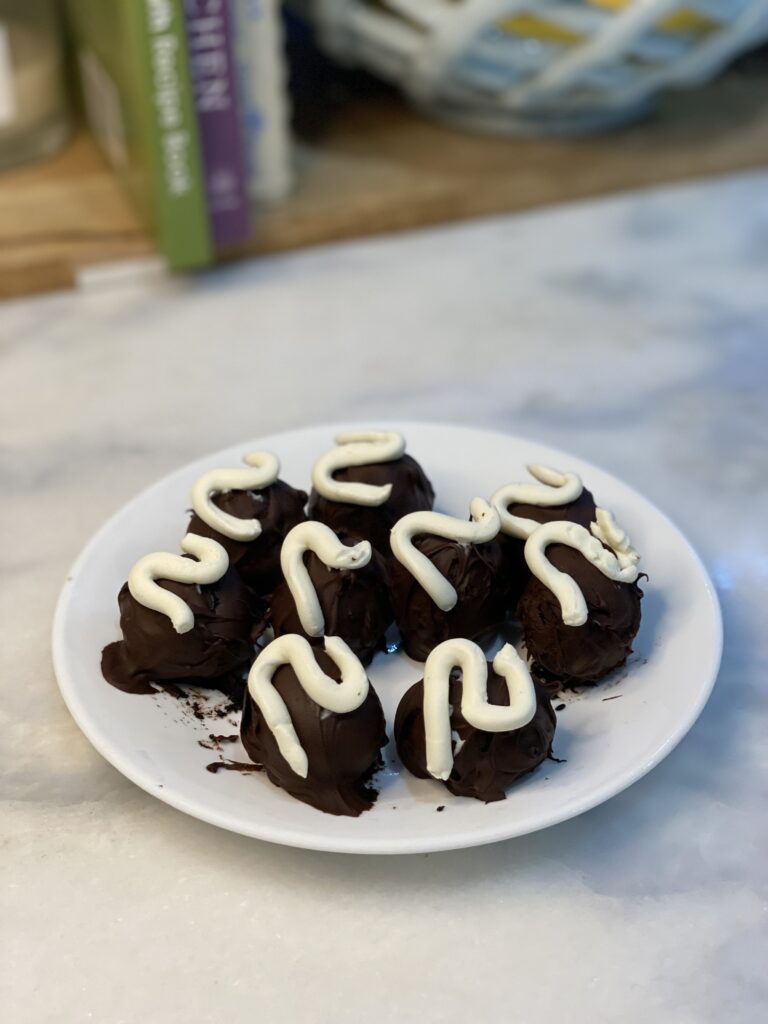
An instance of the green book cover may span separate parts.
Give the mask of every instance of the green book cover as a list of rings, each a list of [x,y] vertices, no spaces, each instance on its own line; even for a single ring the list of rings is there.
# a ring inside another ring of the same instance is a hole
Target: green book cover
[[[212,261],[213,251],[210,236],[197,123],[191,91],[182,0],[69,0],[68,6],[89,123],[100,144],[154,230],[160,249],[174,269],[199,267]]]

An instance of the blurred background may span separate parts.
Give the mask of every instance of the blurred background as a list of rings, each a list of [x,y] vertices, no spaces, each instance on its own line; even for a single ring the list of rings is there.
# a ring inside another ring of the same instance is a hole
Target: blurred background
[[[130,268],[149,260],[180,270],[347,237],[367,235],[762,166],[768,162],[768,0],[293,0],[60,0],[0,0],[0,297],[71,287],[96,267]]]

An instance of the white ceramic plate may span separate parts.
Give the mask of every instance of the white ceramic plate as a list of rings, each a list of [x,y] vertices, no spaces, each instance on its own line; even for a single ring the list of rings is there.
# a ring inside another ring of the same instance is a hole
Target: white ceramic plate
[[[440,783],[416,779],[398,769],[393,743],[385,751],[387,766],[378,778],[381,793],[373,809],[356,819],[326,815],[293,799],[269,783],[265,775],[205,770],[215,759],[247,760],[239,741],[225,744],[221,754],[202,746],[209,734],[237,733],[235,718],[197,720],[186,705],[164,693],[153,696],[123,694],[105,683],[100,672],[100,651],[119,635],[116,596],[134,560],[151,550],[176,550],[186,524],[191,484],[202,471],[219,466],[237,466],[244,452],[263,447],[280,455],[283,479],[308,489],[311,465],[341,427],[329,425],[257,439],[208,456],[169,475],[131,501],[98,532],[79,557],[63,589],[55,617],[53,643],[55,669],[63,696],[80,729],[111,764],[147,792],[204,821],[253,837],[311,849],[369,854],[428,852],[477,845],[529,833],[580,814],[622,791],[658,764],[686,734],[704,706],[716,677],[721,651],[721,619],[715,591],[702,564],[684,537],[659,510],[615,477],[566,453],[518,437],[440,425],[398,424],[407,439],[408,451],[420,461],[434,484],[439,509],[464,517],[473,495],[489,496],[500,484],[525,477],[525,463],[538,462],[580,473],[600,504],[612,509],[642,554],[641,568],[647,572],[642,625],[629,664],[600,686],[561,701],[553,753],[565,763],[547,762],[510,790],[506,800],[489,805],[450,795]],[[398,653],[377,655],[369,671],[391,729],[398,700],[407,687],[421,676],[421,666]]]

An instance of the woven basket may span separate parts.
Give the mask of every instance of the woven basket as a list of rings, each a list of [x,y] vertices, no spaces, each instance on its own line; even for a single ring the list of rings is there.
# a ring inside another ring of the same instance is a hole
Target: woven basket
[[[712,77],[739,52],[768,39],[768,0],[454,0],[314,0],[309,6],[325,48],[338,59],[363,66],[398,84],[419,104],[435,114],[482,129],[509,131],[532,130],[583,131],[625,120],[646,108],[662,88],[696,85]]]

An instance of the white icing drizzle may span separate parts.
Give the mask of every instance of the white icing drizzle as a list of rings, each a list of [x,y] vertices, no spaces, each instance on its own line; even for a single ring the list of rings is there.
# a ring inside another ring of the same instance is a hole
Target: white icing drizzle
[[[214,494],[232,490],[260,490],[275,483],[280,471],[280,463],[276,456],[266,451],[256,451],[245,455],[242,460],[248,468],[235,468],[213,469],[203,474],[195,483],[192,490],[191,499],[193,510],[206,524],[228,538],[243,542],[252,541],[260,536],[262,528],[258,519],[242,519],[225,512],[216,506],[211,499]]]
[[[199,561],[194,561],[166,552],[151,553],[140,558],[131,569],[128,575],[128,585],[130,593],[139,604],[168,616],[176,633],[184,634],[194,627],[194,615],[190,607],[178,595],[158,586],[155,581],[159,579],[183,583],[208,584],[218,581],[227,571],[229,560],[225,549],[216,540],[189,533],[180,542],[183,551],[194,556]]]
[[[337,447],[324,454],[315,462],[312,473],[312,482],[316,491],[326,499],[349,504],[373,507],[382,505],[388,500],[392,489],[392,484],[379,486],[357,482],[344,482],[336,480],[333,475],[338,470],[349,467],[393,461],[402,457],[405,450],[405,441],[402,435],[393,431],[368,431],[364,432],[345,432],[336,435],[335,440]]]
[[[511,483],[500,488],[491,496],[491,503],[500,515],[500,531],[506,535],[525,540],[540,524],[534,520],[513,515],[507,510],[511,504],[524,504],[542,507],[562,506],[578,499],[583,489],[581,478],[573,472],[563,474],[556,470],[539,464],[530,464],[525,468],[539,483]]]
[[[486,657],[480,647],[467,639],[450,639],[435,647],[425,663],[423,704],[427,771],[436,779],[445,780],[450,776],[459,745],[454,754],[450,719],[449,688],[451,672],[456,666],[462,670],[461,711],[468,724],[487,732],[505,732],[521,728],[533,719],[536,709],[536,695],[528,668],[512,646],[505,644],[493,659],[494,670],[506,680],[510,706],[493,705],[488,702]]]
[[[608,578],[620,582],[631,583],[637,579],[639,556],[625,532],[617,525],[611,513],[599,507],[596,511],[596,522],[591,524],[591,533],[578,524],[562,521],[540,525],[527,539],[524,550],[526,562],[534,575],[556,596],[561,606],[563,622],[571,627],[585,624],[588,617],[587,605],[581,590],[573,578],[555,568],[548,560],[545,553],[547,546],[557,543],[567,545],[578,551]]]
[[[633,582],[637,579],[638,573],[637,567],[640,557],[626,532],[619,526],[614,517],[608,510],[596,508],[596,522],[591,523],[590,530],[595,537],[613,550],[621,571],[619,578],[622,582]]]
[[[450,611],[456,604],[458,598],[455,588],[439,571],[432,561],[413,545],[413,537],[422,534],[435,535],[446,539],[469,544],[480,544],[494,539],[499,531],[499,514],[483,498],[474,498],[470,504],[471,522],[432,511],[420,511],[411,513],[401,518],[392,529],[390,536],[390,545],[395,558],[410,572],[442,611]]]
[[[340,637],[326,637],[324,643],[325,650],[341,671],[341,683],[324,673],[318,664],[309,641],[296,634],[286,634],[275,639],[259,654],[249,672],[248,689],[251,697],[262,713],[266,724],[274,736],[281,754],[296,774],[306,779],[309,766],[306,752],[300,743],[285,703],[272,683],[272,676],[281,665],[290,664],[304,692],[325,711],[340,714],[351,712],[361,706],[367,696],[369,687],[368,678],[360,661]]]
[[[367,540],[351,546],[344,545],[329,527],[319,522],[309,521],[298,524],[288,532],[281,547],[280,558],[282,571],[293,598],[302,627],[309,636],[322,636],[325,626],[323,613],[314,587],[304,562],[305,551],[313,551],[329,569],[358,569],[368,564],[371,557],[371,545]]]

